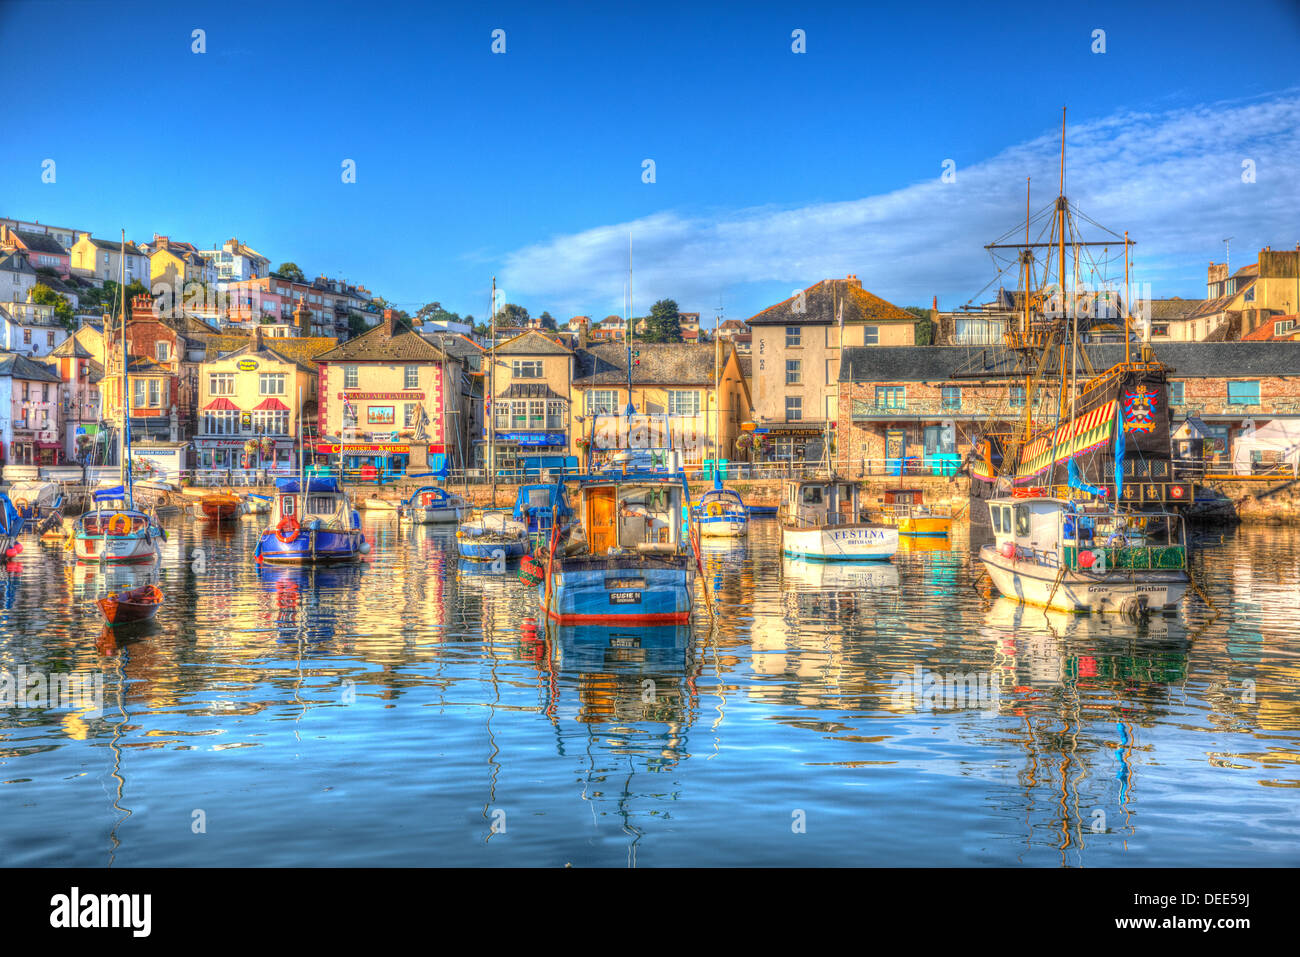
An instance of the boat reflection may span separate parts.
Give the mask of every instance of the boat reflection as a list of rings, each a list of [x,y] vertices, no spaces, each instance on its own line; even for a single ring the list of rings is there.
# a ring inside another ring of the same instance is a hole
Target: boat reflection
[[[338,624],[348,619],[340,611],[353,607],[355,603],[347,599],[357,593],[366,567],[365,563],[326,565],[259,565],[257,571],[262,586],[272,597],[271,604],[262,617],[272,622],[277,642],[319,644],[335,637]]]

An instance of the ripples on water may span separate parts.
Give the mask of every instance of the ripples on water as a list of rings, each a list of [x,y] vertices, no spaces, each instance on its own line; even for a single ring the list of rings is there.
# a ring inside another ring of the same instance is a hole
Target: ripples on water
[[[757,521],[746,544],[705,546],[705,574],[719,611],[715,627],[701,610],[692,626],[616,634],[579,628],[534,641],[520,623],[536,613],[536,594],[516,580],[458,564],[452,528],[400,529],[389,515],[365,520],[375,551],[363,566],[324,570],[260,569],[250,559],[257,528],[250,519],[229,530],[176,522],[162,564],[167,604],[137,641],[114,641],[89,603],[97,592],[131,583],[133,573],[66,566],[63,550],[32,542],[2,578],[0,669],[104,672],[104,711],[4,710],[0,735],[0,854],[7,865],[784,865],[1296,865],[1298,730],[1300,726],[1300,548],[1293,532],[1258,528],[1211,538],[1201,556],[1220,617],[1198,602],[1145,626],[1054,614],[989,599],[963,537],[949,549],[904,551],[892,565],[841,566],[782,561],[775,523]],[[924,683],[935,675],[954,685],[944,698]]]

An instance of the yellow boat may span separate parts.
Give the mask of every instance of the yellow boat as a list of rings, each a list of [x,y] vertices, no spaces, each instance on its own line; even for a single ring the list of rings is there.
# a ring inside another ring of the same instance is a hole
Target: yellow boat
[[[924,505],[924,492],[919,489],[892,489],[884,492],[884,504],[881,509],[881,519],[884,523],[896,526],[901,537],[923,538],[942,538],[950,535],[952,518],[949,508]]]

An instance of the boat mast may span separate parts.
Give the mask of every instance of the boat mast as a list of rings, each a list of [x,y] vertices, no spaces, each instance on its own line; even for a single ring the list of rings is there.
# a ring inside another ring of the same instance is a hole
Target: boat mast
[[[121,232],[121,240],[119,254],[119,274],[118,293],[120,298],[119,305],[119,318],[121,330],[122,367],[121,380],[123,419],[123,428],[120,446],[119,462],[120,480],[126,492],[128,507],[134,508],[133,493],[130,465],[130,403],[126,327],[125,285],[124,280],[125,242],[125,232],[124,227]]]
[[[628,418],[635,413],[633,401],[632,384],[633,380],[632,369],[632,352],[634,329],[634,323],[631,315],[633,294],[632,279],[632,238],[629,232],[629,271],[627,291],[625,306],[627,357],[627,376],[628,402],[625,413]],[[628,425],[630,435],[631,424],[629,418]]]
[[[496,506],[497,465],[495,451],[495,422],[497,397],[495,396],[496,348],[495,322],[496,312],[496,296],[495,275],[492,279],[490,331],[490,355],[488,381],[489,399],[489,440],[487,452],[491,483],[491,498],[492,508]]]
[[[1131,314],[1129,306],[1130,289],[1129,284],[1129,235],[1126,229],[1124,236],[1125,245],[1124,250],[1125,275],[1124,284],[1124,298],[1123,303],[1125,360],[1127,366],[1131,360],[1130,349],[1130,324]]]
[[[1032,252],[1029,247],[1030,237],[1030,192],[1031,178],[1026,178],[1026,198],[1025,247],[1021,252],[1023,325],[1022,330],[1022,342],[1027,343],[1029,339],[1030,325],[1030,312],[1029,303],[1031,275]],[[1033,374],[1027,367],[1025,381],[1025,409],[1024,442],[1028,442],[1032,434]]]

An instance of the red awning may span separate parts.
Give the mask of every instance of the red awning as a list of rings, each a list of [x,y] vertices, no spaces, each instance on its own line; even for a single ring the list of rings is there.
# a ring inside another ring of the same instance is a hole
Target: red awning
[[[214,410],[223,411],[240,411],[238,407],[227,398],[221,397],[212,401],[207,405],[202,407],[202,411]]]
[[[258,405],[254,407],[253,411],[289,411],[289,407],[279,400],[273,397],[269,397]]]

